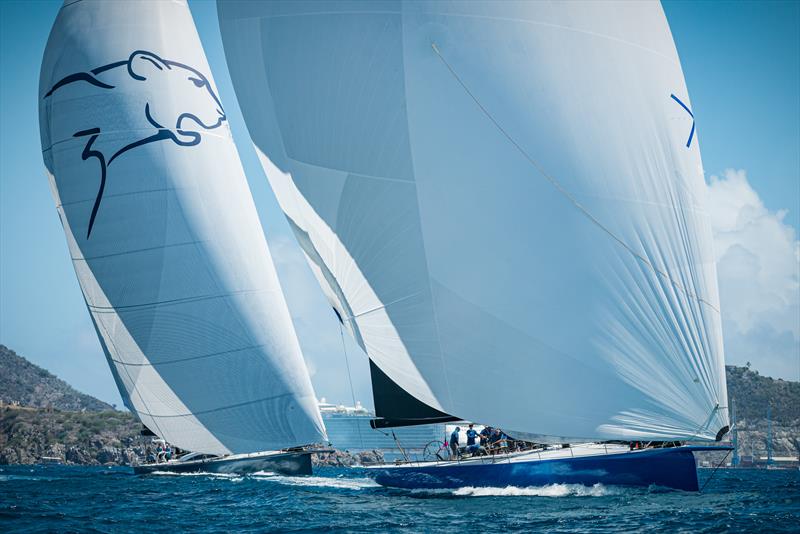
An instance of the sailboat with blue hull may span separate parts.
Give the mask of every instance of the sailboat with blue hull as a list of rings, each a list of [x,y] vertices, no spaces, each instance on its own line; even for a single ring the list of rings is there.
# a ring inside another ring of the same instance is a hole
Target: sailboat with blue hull
[[[698,489],[692,447],[663,445],[721,440],[729,425],[717,277],[694,111],[666,17],[659,2],[384,1],[255,2],[218,1],[220,27],[231,77],[260,162],[292,229],[339,320],[369,356],[378,428],[464,420],[499,427],[525,450],[492,455],[402,462],[368,469],[380,484],[410,488],[561,483],[659,485],[688,490]]]
[[[484,457],[452,462],[411,462],[399,465],[367,467],[369,473],[380,485],[408,489],[449,489],[468,486],[474,487],[539,486],[554,484],[575,484],[592,485],[597,484],[629,486],[655,486],[695,492],[699,489],[694,451],[726,451],[726,447],[712,446],[687,446],[633,450],[623,449],[609,450],[602,445],[589,444],[572,448],[565,454],[565,449],[558,449],[558,455],[532,452],[489,458]]]

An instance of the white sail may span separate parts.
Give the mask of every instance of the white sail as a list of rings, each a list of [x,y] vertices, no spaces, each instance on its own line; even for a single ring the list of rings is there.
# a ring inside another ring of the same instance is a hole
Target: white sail
[[[186,2],[66,2],[58,14],[44,54],[40,83],[40,118],[43,155],[70,253],[90,314],[127,407],[151,430],[183,449],[218,454],[252,452],[318,442],[325,437],[324,427],[287,308],[235,146]]]
[[[266,2],[218,2],[225,53],[243,113],[269,179],[331,301],[377,366],[403,389],[432,408],[465,419],[559,440],[712,438],[728,421],[718,292],[697,136],[679,59],[661,6],[651,2]]]

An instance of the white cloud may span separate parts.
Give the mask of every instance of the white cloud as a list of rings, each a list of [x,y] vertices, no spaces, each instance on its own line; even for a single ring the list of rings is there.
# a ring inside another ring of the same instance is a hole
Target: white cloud
[[[788,379],[798,380],[800,369],[800,246],[794,229],[783,221],[786,211],[771,212],[765,207],[758,194],[749,184],[745,171],[728,169],[722,177],[712,176],[708,188],[708,204],[714,236],[727,362],[741,365],[749,360],[761,374]]]

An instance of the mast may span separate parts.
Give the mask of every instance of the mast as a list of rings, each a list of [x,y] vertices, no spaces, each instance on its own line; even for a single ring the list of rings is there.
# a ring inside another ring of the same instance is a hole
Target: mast
[[[768,403],[767,412],[768,431],[767,440],[767,465],[770,466],[774,464],[773,456],[772,451],[772,431],[771,408],[771,403]]]
[[[740,463],[739,451],[738,446],[738,429],[736,421],[736,416],[735,401],[732,401],[731,418],[732,438],[733,452],[732,459],[731,463],[732,467],[738,467]]]

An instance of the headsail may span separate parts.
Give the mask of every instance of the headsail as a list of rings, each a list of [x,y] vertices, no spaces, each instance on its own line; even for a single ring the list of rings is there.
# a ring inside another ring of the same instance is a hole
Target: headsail
[[[252,199],[200,41],[186,2],[66,2],[57,16],[44,56],[40,81],[40,116],[43,156],[72,259],[90,314],[125,403],[150,429],[181,448],[216,454],[251,452],[319,442],[324,436],[324,427],[286,305]]]
[[[712,439],[728,421],[718,292],[697,136],[681,67],[663,11],[658,3],[596,2],[267,2],[218,2],[223,42],[238,98],[267,175],[334,307],[381,371],[420,402],[439,412],[553,439]]]

